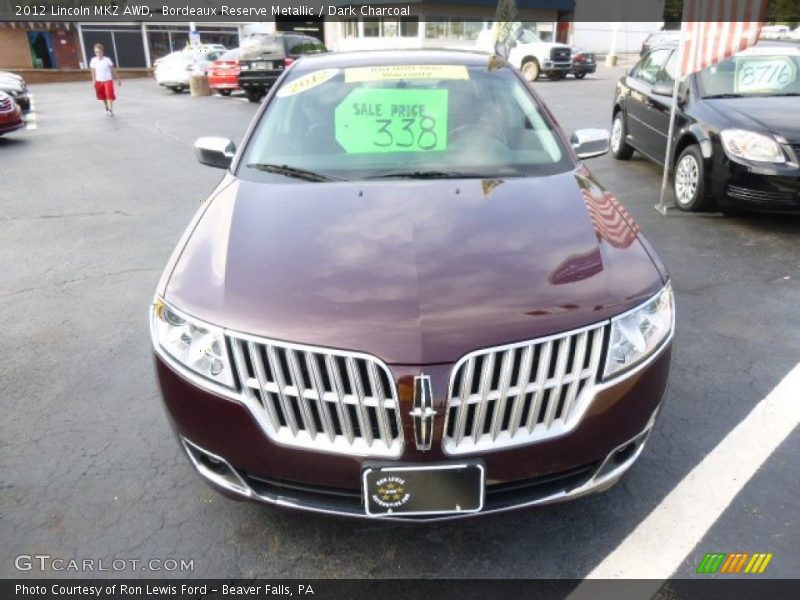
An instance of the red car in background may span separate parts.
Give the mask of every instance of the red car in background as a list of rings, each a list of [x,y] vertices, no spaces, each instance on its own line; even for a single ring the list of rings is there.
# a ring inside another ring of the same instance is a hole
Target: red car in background
[[[25,124],[22,118],[21,108],[16,103],[11,96],[4,92],[0,92],[0,135],[14,131],[22,128]]]
[[[218,59],[213,62],[208,73],[208,78],[210,89],[224,96],[229,96],[232,91],[240,89],[238,83],[238,77],[240,69],[239,60],[240,50],[237,48],[226,52]]]

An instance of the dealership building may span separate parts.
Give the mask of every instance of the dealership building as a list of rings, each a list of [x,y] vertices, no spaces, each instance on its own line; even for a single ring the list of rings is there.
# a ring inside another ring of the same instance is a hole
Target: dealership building
[[[237,46],[250,35],[278,31],[300,31],[319,37],[332,50],[347,50],[387,48],[468,47],[473,45],[479,31],[495,16],[497,0],[416,1],[394,4],[373,3],[365,4],[326,0],[325,5],[351,6],[357,16],[350,18],[325,15],[319,17],[280,15],[267,22],[197,22],[196,28],[203,43],[219,43],[231,48]],[[159,9],[154,7],[153,18],[140,23],[130,24],[94,22],[0,22],[0,69],[76,69],[84,67],[93,55],[92,48],[95,43],[103,43],[107,54],[121,68],[149,68],[157,58],[188,45],[190,31],[190,22],[158,22]],[[526,23],[545,39],[565,38],[576,0],[517,0],[518,20]],[[369,17],[369,7],[378,7],[390,16]]]

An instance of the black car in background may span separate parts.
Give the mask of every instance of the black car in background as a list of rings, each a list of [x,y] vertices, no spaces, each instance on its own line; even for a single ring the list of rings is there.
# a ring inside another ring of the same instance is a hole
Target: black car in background
[[[740,208],[777,212],[800,212],[800,44],[788,42],[761,42],[733,57],[687,77],[679,86],[672,163],[672,179],[678,208],[688,211]],[[675,75],[678,69],[678,47],[672,46],[651,50],[618,82],[612,116],[611,150],[616,159],[627,160],[636,150],[657,163],[664,164]]]
[[[239,87],[243,89],[249,101],[258,103],[265,95],[285,69],[291,65],[296,59],[305,54],[316,54],[328,51],[319,39],[310,36],[292,33],[277,34],[261,35],[244,44],[240,50],[239,65],[240,69],[238,79]]]
[[[572,60],[571,67],[569,72],[577,79],[582,79],[588,74],[596,72],[596,63],[595,54],[573,46],[571,50]]]

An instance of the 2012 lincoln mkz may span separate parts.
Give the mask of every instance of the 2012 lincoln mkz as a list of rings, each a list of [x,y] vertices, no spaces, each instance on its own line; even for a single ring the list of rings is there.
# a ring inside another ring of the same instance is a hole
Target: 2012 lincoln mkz
[[[530,85],[504,60],[484,54],[453,51],[386,52],[305,56],[287,70],[268,95],[238,149],[226,138],[200,138],[195,146],[200,162],[225,169],[224,176],[190,223],[166,266],[151,308],[151,329],[157,375],[167,412],[182,447],[201,476],[224,494],[298,509],[379,519],[436,520],[500,511],[574,498],[611,487],[637,460],[652,429],[667,382],[674,325],[673,297],[667,272],[629,214],[586,168],[582,160],[608,151],[608,132],[580,129],[567,138]]]

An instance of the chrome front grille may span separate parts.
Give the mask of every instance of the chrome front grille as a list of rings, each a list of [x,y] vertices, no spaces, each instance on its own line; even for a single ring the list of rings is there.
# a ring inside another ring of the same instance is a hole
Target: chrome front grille
[[[398,457],[404,448],[396,387],[387,366],[373,357],[357,353],[285,343],[228,332],[236,370],[245,400],[270,438],[279,444],[317,451],[363,456]]]
[[[445,452],[452,455],[476,452],[532,443],[554,437],[569,431],[577,421],[585,408],[598,373],[602,354],[605,323],[574,331],[532,341],[491,348],[474,352],[462,358],[455,366],[452,372],[448,398],[443,446]]]
[[[10,97],[8,98],[4,98],[0,99],[0,111],[6,112],[11,110],[13,106],[13,101]]]
[[[551,60],[556,61],[569,61],[571,58],[571,50],[568,48],[560,48],[556,47],[551,49]]]

